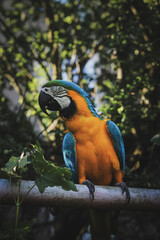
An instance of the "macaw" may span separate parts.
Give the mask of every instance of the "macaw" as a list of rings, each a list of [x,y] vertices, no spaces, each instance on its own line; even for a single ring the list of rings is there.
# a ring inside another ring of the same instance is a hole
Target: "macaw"
[[[113,181],[122,189],[122,193],[126,193],[127,202],[130,202],[130,194],[126,184],[122,181],[123,173],[125,166],[125,154],[124,145],[120,130],[114,122],[110,120],[103,120],[97,113],[89,99],[87,93],[82,88],[70,81],[58,80],[53,80],[46,83],[42,88],[39,97],[39,105],[44,113],[48,114],[47,109],[53,111],[59,111],[68,131],[65,136],[63,142],[63,156],[66,167],[72,170],[72,180],[76,183],[87,185],[90,193],[91,199],[94,199],[95,185],[102,185],[106,186],[110,185]],[[109,239],[109,234],[108,227],[103,227],[101,223],[103,220],[108,226],[108,218],[104,217],[107,215],[104,210],[90,210],[91,222],[91,232],[93,240],[98,240]],[[95,222],[96,217],[99,220]],[[98,224],[98,230],[95,229]]]

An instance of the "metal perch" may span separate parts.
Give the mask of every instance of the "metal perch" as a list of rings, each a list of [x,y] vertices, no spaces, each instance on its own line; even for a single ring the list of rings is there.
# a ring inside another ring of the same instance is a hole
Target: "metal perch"
[[[128,204],[126,204],[126,199],[125,195],[122,195],[121,189],[117,187],[113,187],[95,186],[95,199],[91,201],[88,189],[85,185],[76,185],[78,190],[77,192],[71,191],[66,191],[59,187],[48,187],[43,194],[40,193],[37,187],[32,185],[36,184],[32,181],[22,181],[21,184],[20,197],[21,201],[25,196],[25,198],[22,204],[29,206],[43,206],[48,207],[55,206],[72,207],[95,208],[103,208],[126,209],[133,210],[131,209],[140,210],[160,210],[160,190],[156,189],[129,188],[131,196],[131,202]],[[11,205],[16,204],[14,200],[17,196],[18,192],[18,186],[14,183],[11,188],[9,181],[5,179],[0,179],[0,205]],[[31,191],[26,195],[26,194],[31,188]]]

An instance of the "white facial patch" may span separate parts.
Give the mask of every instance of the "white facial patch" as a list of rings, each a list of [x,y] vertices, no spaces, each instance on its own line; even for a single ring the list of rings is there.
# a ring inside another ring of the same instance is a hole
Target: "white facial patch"
[[[71,101],[69,97],[68,96],[68,92],[64,87],[60,86],[53,86],[51,87],[45,87],[41,90],[45,93],[49,95],[58,102],[61,107],[61,109],[63,109],[69,106],[69,105]]]

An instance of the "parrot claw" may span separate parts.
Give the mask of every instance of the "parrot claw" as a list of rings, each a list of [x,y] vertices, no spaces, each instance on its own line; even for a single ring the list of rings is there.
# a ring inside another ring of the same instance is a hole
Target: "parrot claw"
[[[127,204],[129,204],[131,199],[130,193],[128,188],[126,184],[123,182],[119,183],[117,183],[116,186],[120,187],[122,191],[122,193],[123,195],[125,191],[126,194]]]
[[[85,185],[88,187],[90,194],[90,196],[91,200],[94,200],[94,196],[95,188],[94,184],[90,181],[88,180],[86,180],[81,183]]]

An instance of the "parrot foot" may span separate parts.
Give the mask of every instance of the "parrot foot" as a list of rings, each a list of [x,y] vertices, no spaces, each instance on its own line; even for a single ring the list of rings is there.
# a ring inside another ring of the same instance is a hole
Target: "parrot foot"
[[[130,193],[128,188],[126,184],[123,182],[119,183],[117,183],[116,186],[121,188],[122,192],[123,195],[125,191],[126,194],[127,204],[129,204],[131,199]]]
[[[88,187],[90,194],[90,196],[91,200],[94,200],[94,196],[95,188],[94,184],[90,181],[88,180],[86,180],[81,183],[85,185]]]

